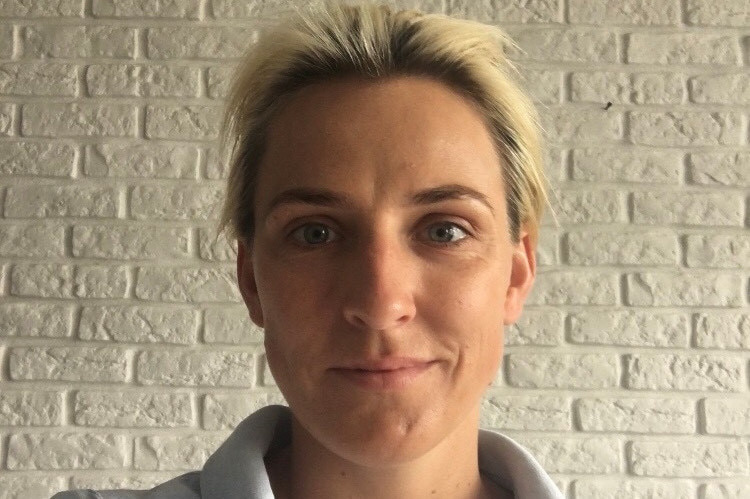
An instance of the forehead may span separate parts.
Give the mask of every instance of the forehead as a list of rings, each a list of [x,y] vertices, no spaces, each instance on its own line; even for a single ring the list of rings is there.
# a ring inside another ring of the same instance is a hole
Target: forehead
[[[270,123],[264,157],[259,167],[257,199],[258,203],[282,189],[300,187],[340,188],[344,190],[370,189],[374,190],[415,189],[428,187],[432,184],[475,184],[469,187],[491,183],[501,187],[501,167],[491,135],[478,108],[472,101],[445,85],[430,79],[410,76],[375,80],[351,78],[323,82],[305,87],[290,96]]]

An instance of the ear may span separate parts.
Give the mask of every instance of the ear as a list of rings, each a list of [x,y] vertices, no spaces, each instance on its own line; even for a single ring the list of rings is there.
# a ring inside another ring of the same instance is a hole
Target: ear
[[[250,317],[255,324],[263,329],[264,322],[262,309],[260,303],[255,277],[255,273],[252,260],[252,246],[246,243],[242,240],[238,238],[237,269],[237,277],[240,293],[248,309]]]
[[[515,247],[512,258],[511,275],[505,301],[504,320],[504,325],[510,325],[516,322],[520,316],[526,299],[533,285],[536,272],[535,249],[535,242],[526,231],[522,231],[519,243]]]

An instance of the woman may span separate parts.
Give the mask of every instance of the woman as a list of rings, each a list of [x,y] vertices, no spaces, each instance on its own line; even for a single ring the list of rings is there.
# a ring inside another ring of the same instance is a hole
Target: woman
[[[395,12],[385,7],[329,6],[290,20],[265,34],[243,62],[229,98],[225,134],[233,153],[222,227],[238,240],[237,273],[240,290],[253,322],[264,328],[266,353],[272,373],[290,408],[268,407],[248,417],[199,471],[179,477],[150,491],[67,492],[55,498],[366,498],[497,498],[538,499],[563,497],[529,454],[505,436],[478,429],[480,400],[502,360],[503,326],[516,321],[535,276],[534,252],[540,215],[545,201],[535,116],[527,98],[511,80],[502,47],[508,42],[495,27],[414,12]]]

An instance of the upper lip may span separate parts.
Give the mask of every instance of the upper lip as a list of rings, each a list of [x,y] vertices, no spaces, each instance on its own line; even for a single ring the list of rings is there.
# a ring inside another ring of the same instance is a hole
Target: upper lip
[[[385,358],[355,360],[343,363],[334,367],[334,369],[344,369],[370,371],[390,371],[424,366],[433,361],[423,359],[407,357],[383,357]]]

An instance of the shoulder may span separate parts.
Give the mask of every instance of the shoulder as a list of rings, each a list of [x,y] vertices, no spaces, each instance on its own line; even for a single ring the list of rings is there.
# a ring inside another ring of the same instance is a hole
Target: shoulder
[[[512,497],[519,499],[563,499],[563,495],[553,481],[536,460],[527,450],[510,438],[494,431],[480,430],[479,435],[479,463],[480,471],[507,490],[512,492]]]
[[[78,490],[62,492],[54,495],[51,499],[201,499],[200,486],[200,472],[196,471],[182,475],[157,486],[149,490],[112,490],[106,491]]]

